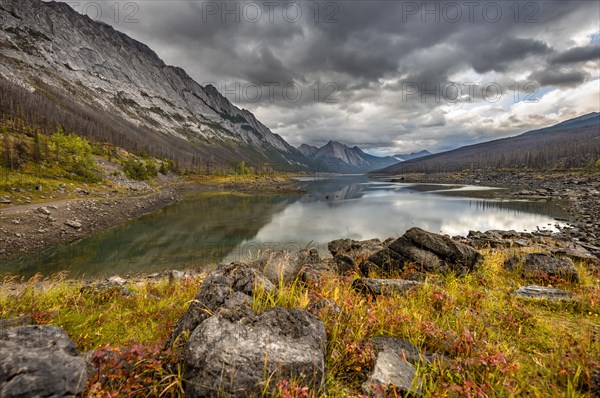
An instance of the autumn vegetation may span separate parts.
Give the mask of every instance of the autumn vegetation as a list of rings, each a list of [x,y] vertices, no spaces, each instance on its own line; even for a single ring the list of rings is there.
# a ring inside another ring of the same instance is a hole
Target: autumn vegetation
[[[351,289],[351,283],[358,275],[343,277],[330,274],[317,285],[308,285],[298,282],[280,286],[276,293],[256,293],[253,308],[258,313],[274,306],[307,308],[311,302],[326,298],[338,307],[322,307],[316,314],[325,322],[328,338],[327,358],[328,377],[325,391],[312,391],[285,380],[279,382],[279,397],[357,397],[361,395],[361,385],[373,367],[376,353],[369,339],[376,336],[391,336],[406,339],[424,351],[438,354],[438,359],[417,368],[423,382],[422,391],[425,396],[446,397],[590,397],[591,370],[599,366],[598,328],[600,311],[600,275],[586,262],[575,262],[581,277],[578,283],[555,279],[546,283],[570,291],[577,300],[556,302],[516,298],[510,292],[532,282],[501,267],[504,260],[517,252],[511,248],[482,250],[486,260],[478,271],[465,276],[429,274],[424,286],[402,295],[368,297]],[[119,288],[96,292],[85,288],[85,282],[70,280],[63,274],[49,278],[33,277],[16,292],[1,291],[0,296],[0,318],[32,314],[35,323],[59,325],[64,328],[82,352],[86,352],[97,372],[89,378],[86,394],[95,397],[122,396],[182,396],[184,381],[179,360],[185,337],[171,350],[165,350],[164,345],[177,318],[183,314],[202,282],[203,276],[171,282],[166,279],[133,279],[129,283],[130,294],[124,296]]]

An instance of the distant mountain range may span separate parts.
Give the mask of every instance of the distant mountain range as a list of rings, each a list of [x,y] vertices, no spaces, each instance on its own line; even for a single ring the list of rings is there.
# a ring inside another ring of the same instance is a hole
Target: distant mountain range
[[[594,112],[548,127],[531,131],[512,137],[462,147],[453,150],[406,161],[374,171],[371,175],[386,175],[410,173],[424,173],[451,172],[469,169],[526,168],[536,169],[584,167],[600,158],[600,113]]]
[[[426,150],[422,150],[422,151],[405,154],[398,154],[391,156],[394,158],[398,160],[399,161],[405,161],[414,159],[430,155],[432,153]]]
[[[310,160],[263,124],[249,111],[235,106],[210,85],[202,86],[192,79],[183,69],[165,64],[150,48],[105,24],[78,13],[66,3],[35,0],[0,0],[0,111],[6,118],[18,115],[25,122],[39,126],[49,132],[60,123],[67,130],[101,141],[112,143],[130,150],[173,159],[186,166],[197,168],[211,167],[211,163],[227,166],[243,160],[249,165],[269,164],[278,170],[307,170],[311,168]]]
[[[305,144],[303,144],[297,148],[304,156],[314,161],[317,169],[332,171],[340,173],[363,173],[367,172],[391,165],[397,162],[397,159],[390,157],[379,157],[372,155],[366,153],[356,146],[351,148],[341,143],[334,141],[330,141],[320,148]]]

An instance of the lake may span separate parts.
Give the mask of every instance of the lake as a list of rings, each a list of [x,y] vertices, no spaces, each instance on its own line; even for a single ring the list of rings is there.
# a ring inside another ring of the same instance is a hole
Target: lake
[[[294,250],[306,247],[316,247],[324,255],[327,251],[327,242],[340,238],[363,239],[397,237],[415,225],[427,230],[454,235],[466,235],[469,230],[512,229],[519,231],[531,231],[537,228],[553,230],[556,218],[565,216],[557,201],[532,201],[499,199],[490,194],[493,189],[484,187],[411,184],[379,181],[363,176],[338,176],[330,179],[301,178],[297,187],[309,193],[302,195],[252,195],[217,192],[206,192],[189,195],[179,204],[78,241],[10,259],[3,266],[3,272],[15,275],[30,276],[38,272],[47,275],[67,270],[72,277],[158,272],[167,269],[200,268],[220,262],[244,259],[265,248]]]

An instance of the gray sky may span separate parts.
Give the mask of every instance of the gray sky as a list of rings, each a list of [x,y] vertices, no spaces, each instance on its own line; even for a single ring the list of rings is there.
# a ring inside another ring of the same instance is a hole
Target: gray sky
[[[437,151],[514,134],[594,111],[600,111],[600,2],[595,0],[575,1],[436,1],[172,1],[160,0],[128,1],[69,2],[75,9],[107,23],[150,46],[166,63],[182,67],[201,84],[211,83],[236,105],[250,110],[264,123],[294,146],[303,143],[321,145],[332,139],[361,147],[374,154],[389,154],[427,149]]]

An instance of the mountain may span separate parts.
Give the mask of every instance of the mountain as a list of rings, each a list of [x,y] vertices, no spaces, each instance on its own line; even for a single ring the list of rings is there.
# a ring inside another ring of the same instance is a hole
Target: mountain
[[[397,160],[391,157],[379,157],[368,154],[362,151],[359,147],[355,146],[351,148],[345,145],[335,141],[330,141],[320,148],[302,143],[298,150],[310,159],[314,160],[318,169],[323,170],[334,171],[340,173],[362,173],[388,166],[397,162]]]
[[[307,157],[312,158],[315,156],[319,149],[318,147],[313,146],[306,144],[302,144],[297,148],[303,155]]]
[[[65,3],[36,0],[1,0],[0,5],[0,109],[4,117],[17,115],[50,131],[60,124],[67,129],[88,137],[122,146],[131,151],[139,151],[174,159],[189,166],[200,166],[210,162],[226,165],[242,160],[258,165],[267,162],[279,170],[308,169],[310,161],[278,135],[273,133],[250,112],[235,106],[210,85],[202,86],[192,79],[183,69],[167,65],[150,48],[105,24],[78,13]]]
[[[595,112],[562,122],[553,126],[531,131],[512,137],[466,146],[453,150],[399,163],[373,172],[373,175],[385,175],[417,172],[422,173],[451,172],[469,169],[525,168],[538,169],[584,167],[600,158],[600,114]]]
[[[405,154],[398,154],[391,156],[394,158],[398,160],[399,161],[405,161],[414,159],[430,155],[432,153],[426,150],[422,150],[422,151]]]

